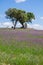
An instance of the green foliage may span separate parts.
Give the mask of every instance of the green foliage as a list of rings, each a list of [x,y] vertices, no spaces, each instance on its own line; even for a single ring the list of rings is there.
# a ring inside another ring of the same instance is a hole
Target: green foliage
[[[15,8],[11,8],[9,9],[5,12],[6,16],[6,18],[12,19],[11,20],[13,23],[13,25],[16,26],[17,21],[19,21],[22,25],[24,28],[23,23],[28,22],[32,22],[32,19],[35,19],[35,17],[33,13],[29,12],[25,12],[24,10],[20,10]],[[14,25],[14,20],[15,21],[15,25]]]
[[[33,13],[29,12],[27,12],[27,14],[28,20],[26,21],[32,22],[32,19],[35,19],[35,17]]]

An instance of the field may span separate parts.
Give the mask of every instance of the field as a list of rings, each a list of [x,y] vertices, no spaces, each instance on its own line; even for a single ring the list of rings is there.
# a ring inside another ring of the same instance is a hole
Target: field
[[[0,65],[43,65],[43,31],[41,30],[25,29],[14,29],[16,30],[10,29],[0,29]]]

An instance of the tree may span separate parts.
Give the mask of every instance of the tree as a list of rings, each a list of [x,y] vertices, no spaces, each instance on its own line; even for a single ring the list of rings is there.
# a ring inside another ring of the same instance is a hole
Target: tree
[[[29,12],[27,12],[27,18],[28,16],[27,22],[28,22],[32,23],[32,19],[35,19],[35,17],[33,13]]]
[[[22,25],[22,29],[23,27],[24,29],[24,25],[23,24],[26,22],[32,22],[32,19],[35,19],[35,17],[33,13],[29,12],[25,12],[24,10],[20,10],[15,8],[12,8],[8,9],[5,13],[7,18],[10,19],[11,19],[12,22],[14,26],[14,30],[18,20]],[[15,25],[14,23],[15,20]]]
[[[27,21],[27,16],[26,12],[22,10],[18,10],[18,15],[17,13],[18,17],[18,21],[22,24],[22,28],[24,28],[24,27],[23,23]]]
[[[14,26],[14,30],[17,22],[17,9],[16,8],[10,9],[12,8],[9,9],[5,12],[6,16],[6,18],[11,20]],[[15,25],[14,23],[15,20]]]

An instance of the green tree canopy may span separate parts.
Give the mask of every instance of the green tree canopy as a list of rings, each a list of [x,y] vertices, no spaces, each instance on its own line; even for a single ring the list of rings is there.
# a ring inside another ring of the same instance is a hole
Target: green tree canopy
[[[15,8],[11,8],[9,9],[5,12],[6,16],[6,18],[10,19],[12,22],[14,26],[14,29],[17,23],[18,20],[22,25],[22,29],[23,27],[24,29],[24,25],[23,24],[26,22],[32,22],[32,19],[35,19],[35,17],[33,13],[24,11],[25,10],[20,10]],[[15,25],[14,23],[15,20]]]

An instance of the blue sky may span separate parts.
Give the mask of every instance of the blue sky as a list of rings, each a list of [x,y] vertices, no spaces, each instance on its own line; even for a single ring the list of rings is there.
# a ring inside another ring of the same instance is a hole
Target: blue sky
[[[43,29],[43,7],[42,9],[43,4],[43,0],[0,0],[0,27],[12,26],[11,25],[13,24],[9,22],[11,21],[9,19],[8,21],[5,17],[5,11],[9,9],[10,8],[16,8],[24,10],[28,12],[33,12],[35,16],[35,20],[31,22],[33,23],[31,25],[29,22],[28,27],[29,27],[37,29]],[[21,24],[19,23],[18,23],[17,26]]]

